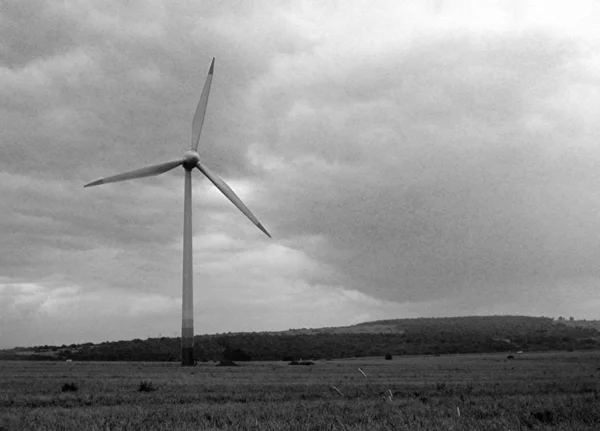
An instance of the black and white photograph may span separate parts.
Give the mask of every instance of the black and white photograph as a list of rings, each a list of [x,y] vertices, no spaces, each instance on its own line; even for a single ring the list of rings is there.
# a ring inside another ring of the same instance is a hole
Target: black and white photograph
[[[0,18],[0,431],[25,430],[590,430],[600,430],[600,2],[545,0],[246,0],[2,0]]]

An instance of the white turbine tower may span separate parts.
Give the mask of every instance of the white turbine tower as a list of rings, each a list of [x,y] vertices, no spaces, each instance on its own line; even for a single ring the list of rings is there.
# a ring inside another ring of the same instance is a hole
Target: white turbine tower
[[[206,111],[214,69],[214,59],[213,57],[203,90],[193,118],[191,140],[191,149],[184,154],[182,158],[135,170],[101,179],[85,185],[87,187],[162,174],[182,165],[185,171],[184,209],[183,252],[182,328],[182,366],[194,366],[193,350],[194,344],[193,312],[193,275],[192,252],[192,207],[191,172],[195,167],[202,172],[234,205],[264,233],[271,238],[270,235],[258,220],[227,184],[200,162],[200,158],[197,149]]]

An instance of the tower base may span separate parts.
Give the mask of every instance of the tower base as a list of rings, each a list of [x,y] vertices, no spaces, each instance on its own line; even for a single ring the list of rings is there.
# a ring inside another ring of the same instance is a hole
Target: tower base
[[[194,360],[194,351],[193,347],[183,347],[181,353],[182,353],[181,358],[182,362],[181,363],[182,366],[193,366],[195,365]]]

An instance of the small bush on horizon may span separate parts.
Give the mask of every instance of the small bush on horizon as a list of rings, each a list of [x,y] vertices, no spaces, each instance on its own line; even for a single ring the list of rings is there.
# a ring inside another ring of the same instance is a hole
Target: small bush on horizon
[[[223,360],[222,360],[215,366],[238,366],[238,364],[231,360],[225,359]]]
[[[304,365],[306,366],[315,365],[314,362],[310,361],[292,361],[287,365]]]

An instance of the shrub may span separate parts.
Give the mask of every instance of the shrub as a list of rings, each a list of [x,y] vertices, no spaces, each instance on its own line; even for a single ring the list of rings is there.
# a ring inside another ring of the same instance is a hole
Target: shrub
[[[555,416],[553,412],[552,411],[548,409],[533,412],[532,416],[539,421],[544,424],[553,424],[555,420]]]
[[[77,385],[73,382],[67,382],[69,383],[64,383],[62,386],[62,392],[74,392],[78,390],[78,389]]]
[[[314,362],[310,361],[302,361],[300,362],[296,361],[292,361],[288,364],[291,365],[302,365],[309,366],[314,365]]]
[[[156,391],[157,388],[156,388],[151,380],[142,380],[140,383],[138,390],[140,392],[149,392]]]
[[[251,355],[250,355],[241,349],[237,348],[238,349],[226,349],[223,353],[223,359],[233,361],[251,361],[252,359]]]
[[[385,360],[391,360],[393,359],[391,354],[390,353],[386,353],[385,356]]]

